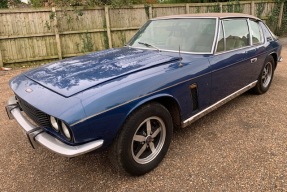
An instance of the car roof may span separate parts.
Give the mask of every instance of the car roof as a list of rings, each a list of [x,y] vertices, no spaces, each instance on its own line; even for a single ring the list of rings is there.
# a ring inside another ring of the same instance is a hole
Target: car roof
[[[189,18],[200,17],[205,18],[203,17],[212,18],[217,18],[221,19],[230,18],[251,18],[256,20],[260,20],[260,19],[252,15],[245,14],[241,13],[199,13],[197,14],[186,14],[176,15],[164,16],[151,19],[151,20],[168,19],[185,18]]]

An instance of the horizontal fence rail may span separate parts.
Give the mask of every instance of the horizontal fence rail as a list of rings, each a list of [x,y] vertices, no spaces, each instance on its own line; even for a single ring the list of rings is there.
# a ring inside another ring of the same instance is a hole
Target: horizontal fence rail
[[[264,20],[267,19],[275,5],[274,1],[241,1],[236,3],[205,3],[173,4],[136,5],[131,7],[127,7],[113,8],[108,6],[89,8],[81,8],[81,7],[62,9],[58,8],[22,9],[14,9],[0,10],[0,67],[7,65],[21,64],[29,62],[41,62],[81,55],[85,53],[116,47],[120,47],[124,45],[146,21],[155,17],[180,14],[193,13],[222,12],[239,12],[257,16]],[[281,17],[279,16],[278,26],[281,26],[282,14],[280,11]],[[283,8],[283,2],[281,7]]]

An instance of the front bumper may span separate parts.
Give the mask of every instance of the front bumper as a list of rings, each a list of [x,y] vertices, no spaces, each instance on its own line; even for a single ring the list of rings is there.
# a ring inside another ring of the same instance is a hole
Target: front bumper
[[[69,157],[73,157],[78,156],[82,154],[87,153],[96,149],[100,148],[103,144],[104,140],[98,140],[94,141],[84,144],[75,146],[71,146],[64,143],[47,133],[41,128],[36,126],[29,121],[22,113],[16,100],[15,97],[11,97],[8,101],[8,105],[6,106],[6,110],[9,118],[11,119],[15,118],[18,123],[20,124],[28,138],[28,139],[31,144],[33,148],[36,148],[37,144],[39,144],[54,152],[63,156]]]

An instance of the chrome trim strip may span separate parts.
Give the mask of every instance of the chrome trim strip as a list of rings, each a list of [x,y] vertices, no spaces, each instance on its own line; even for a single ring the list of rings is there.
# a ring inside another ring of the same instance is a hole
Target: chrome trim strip
[[[251,30],[251,27],[249,17],[247,20],[248,30],[248,32],[250,37],[249,38],[249,45],[251,45],[252,47],[253,43],[253,37],[252,39],[253,35],[253,34]]]
[[[226,51],[216,53],[213,55],[221,55],[222,54],[231,52],[236,51],[243,49],[249,48],[254,46],[250,45],[247,45],[249,46],[241,47],[239,48]]]
[[[94,141],[84,144],[75,146],[71,146],[64,143],[45,132],[44,130],[38,127],[33,124],[24,116],[23,115],[20,110],[19,107],[15,107],[11,109],[11,113],[16,120],[21,126],[24,130],[33,148],[34,148],[39,144],[48,149],[60,155],[68,157],[74,157],[94,150],[100,148],[103,144],[103,139]],[[14,106],[18,103],[17,102],[14,96],[9,98],[8,102],[8,106]]]
[[[194,54],[201,54],[199,55],[206,54],[213,54],[213,52],[194,52],[180,51],[181,52],[179,53]],[[150,50],[157,50],[154,48],[149,48],[141,47],[137,47],[129,46],[129,48],[141,49]],[[164,49],[160,49],[160,52],[165,52],[163,51],[167,52],[171,52],[178,53],[179,51],[180,50],[172,50]]]
[[[222,25],[222,21],[220,20],[218,20],[218,25],[217,23],[218,27],[217,35],[215,47],[213,53],[214,55],[216,53],[218,45],[219,40],[219,36],[222,29],[221,27]]]
[[[74,123],[69,126],[73,126],[85,121],[96,116],[104,113],[117,108],[132,102],[138,99],[140,99],[147,96],[157,93],[162,91],[173,87],[181,84],[192,80],[196,78],[198,78],[211,73],[211,72],[207,73],[206,73],[199,76],[197,76],[193,78],[182,81],[172,85],[155,91],[132,99],[120,104],[108,109],[104,110],[93,115],[89,116]]]
[[[219,101],[207,108],[201,111],[195,115],[189,118],[182,122],[182,126],[183,128],[186,127],[195,121],[209,113],[214,110],[223,105],[229,101],[240,95],[250,89],[257,85],[257,81],[254,81],[254,82],[250,84],[235,92]]]
[[[219,26],[218,28],[219,24],[219,20],[220,19],[216,18],[216,27],[215,25],[216,28],[215,29],[213,42],[212,47],[211,53],[215,54],[214,53],[215,51],[215,47],[217,43],[217,36],[219,35],[217,35],[219,31]]]
[[[177,19],[183,19],[198,18],[196,19],[200,18],[217,19],[215,18],[222,19],[235,19],[237,18],[239,19],[246,18],[244,19],[251,18],[255,20],[262,21],[261,19],[253,16],[250,17],[250,15],[246,15],[230,16],[204,16],[199,14],[198,16],[192,15],[193,16],[188,16],[189,14],[182,14],[182,16],[178,15],[173,15],[173,17],[163,16],[158,17],[150,19],[151,20],[160,20]],[[185,16],[183,15],[187,15]]]
[[[201,18],[206,19],[217,19],[220,17],[214,16],[176,16],[172,17],[165,17],[167,18],[163,17],[160,17],[149,19],[153,21],[158,20],[165,20],[180,19],[203,19]]]
[[[223,53],[226,52],[226,37],[224,24],[222,19],[221,21],[222,26],[221,30],[222,28],[223,31],[224,46],[224,49]],[[221,51],[220,53],[222,53]]]

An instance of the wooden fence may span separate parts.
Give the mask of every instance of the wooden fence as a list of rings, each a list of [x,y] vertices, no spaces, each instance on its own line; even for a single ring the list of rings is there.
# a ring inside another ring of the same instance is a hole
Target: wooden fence
[[[213,12],[240,12],[259,16],[264,19],[270,14],[275,5],[273,1],[241,1],[240,4],[224,3],[181,4],[168,4],[138,5],[130,7],[112,8],[107,6],[103,7],[89,8],[81,9],[83,8],[66,9],[52,8],[30,9],[15,9],[0,10],[0,66],[9,65],[39,62],[43,63],[52,60],[65,58],[80,55],[84,53],[101,50],[114,47],[119,47],[126,43],[143,24],[149,19],[154,17],[177,14]],[[279,18],[278,25],[282,24]]]

